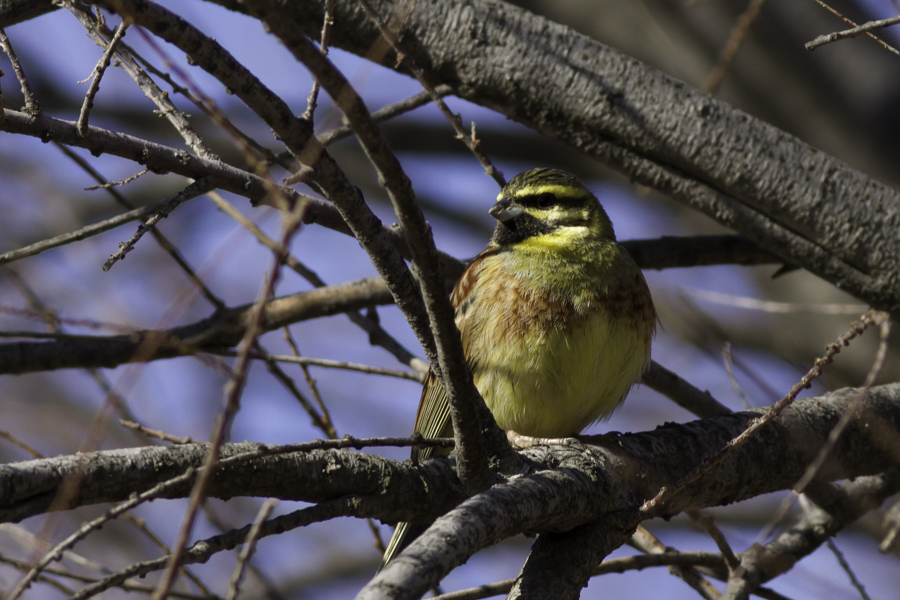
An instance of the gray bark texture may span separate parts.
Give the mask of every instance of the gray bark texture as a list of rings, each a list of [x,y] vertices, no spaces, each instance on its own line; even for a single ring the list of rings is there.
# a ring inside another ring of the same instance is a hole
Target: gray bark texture
[[[459,97],[487,107],[582,150],[633,179],[700,210],[790,263],[807,269],[878,308],[895,311],[900,304],[900,196],[894,190],[780,130],[571,29],[502,2],[484,0],[475,2],[418,2],[411,11],[406,3],[371,2],[384,21],[399,24],[402,48],[411,61],[426,72],[431,84],[448,84]],[[336,1],[332,44],[368,58],[381,36],[356,1]],[[286,6],[307,35],[315,37],[323,16],[321,2],[293,2]],[[379,61],[388,68],[397,66],[397,56],[387,51]],[[225,7],[240,8],[232,2],[223,1]],[[242,3],[252,9],[254,1]]]

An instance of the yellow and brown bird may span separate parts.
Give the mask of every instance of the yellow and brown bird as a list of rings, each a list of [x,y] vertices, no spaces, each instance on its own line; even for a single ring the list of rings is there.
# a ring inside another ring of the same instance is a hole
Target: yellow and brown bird
[[[489,213],[499,221],[488,247],[473,260],[451,294],[464,350],[475,384],[498,423],[514,443],[533,438],[557,438],[578,434],[587,426],[611,414],[648,367],[656,316],[649,289],[637,264],[616,241],[612,223],[597,199],[573,174],[553,169],[534,169],[518,175],[503,188]],[[447,396],[438,378],[431,372],[425,382],[414,430],[426,437],[453,437]],[[383,567],[412,539],[409,525],[399,524],[384,555]],[[413,448],[412,459],[419,462],[432,456],[432,448]]]

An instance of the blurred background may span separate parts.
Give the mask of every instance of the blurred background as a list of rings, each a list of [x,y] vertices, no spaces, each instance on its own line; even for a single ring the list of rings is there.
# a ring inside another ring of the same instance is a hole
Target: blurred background
[[[896,188],[900,150],[900,57],[864,36],[809,51],[803,43],[848,26],[814,0],[771,1],[745,0],[558,0],[515,3],[590,36],[776,125]],[[775,276],[776,266],[675,269],[646,273],[662,320],[652,357],[733,409],[771,404],[781,397],[866,306],[804,271]],[[121,414],[109,407],[110,392],[120,397],[135,420],[151,429],[207,441],[224,397],[225,375],[207,360],[180,358],[93,372],[70,370],[0,378],[0,429],[45,456],[153,443],[118,424]],[[110,335],[125,329],[156,329],[191,323],[214,312],[170,256],[149,236],[107,273],[100,267],[137,228],[131,224],[0,267],[0,330],[48,331],[42,313],[56,315],[63,332]],[[487,212],[499,190],[430,104],[383,126],[411,180],[442,251],[469,259],[485,246],[493,225]],[[578,174],[601,199],[623,240],[726,232],[709,218],[630,183],[584,156],[484,108],[448,98],[451,109],[476,124],[483,149],[507,178],[534,166],[560,167]],[[0,143],[0,254],[106,219],[124,210],[87,172],[52,143],[2,132]],[[244,598],[345,598],[354,596],[380,562],[368,524],[346,519],[262,540]],[[212,291],[230,306],[253,302],[268,276],[272,253],[204,196],[181,206],[158,226]],[[60,10],[5,29],[44,112],[57,118],[76,121],[91,72],[102,52],[68,11]],[[412,429],[421,386],[412,380],[312,367],[308,369],[340,435],[405,437]],[[303,113],[311,78],[256,21],[203,2],[160,2],[215,38],[299,113]],[[297,400],[259,363],[253,367],[231,439],[285,444],[322,437]],[[182,141],[120,68],[105,74],[90,123],[182,148]],[[290,328],[301,355],[405,370],[343,315],[296,324]],[[291,252],[329,284],[373,276],[375,271],[355,240],[321,227],[306,226],[294,237]],[[160,555],[150,539],[122,519],[80,542],[64,567],[91,577]],[[176,66],[243,131],[267,147],[280,149],[267,128],[214,80],[186,64],[179,52],[132,28],[124,40],[165,72]],[[871,598],[895,598],[900,581],[897,557],[877,553],[881,518],[877,510],[835,541]],[[861,598],[833,553],[825,547],[769,586],[789,598]],[[40,557],[41,539],[59,540],[105,508],[97,507],[0,526],[0,561]],[[330,56],[374,110],[421,92],[414,81],[335,49]],[[695,598],[695,592],[660,568],[592,580],[583,598]],[[520,537],[486,550],[444,580],[448,591],[516,576],[531,542]],[[695,417],[647,388],[637,388],[613,417],[590,431],[639,431]],[[737,552],[757,542],[782,494],[708,511]],[[846,349],[806,394],[860,384],[870,368],[878,340],[871,331]],[[330,150],[386,224],[395,220],[373,170],[352,138],[334,144]],[[210,501],[195,540],[251,522],[263,500]],[[711,539],[684,516],[647,525],[665,544],[683,550],[717,550]],[[186,185],[180,176],[147,174],[118,190],[137,207],[159,201]],[[134,511],[163,542],[173,542],[187,502],[159,500]],[[210,147],[232,164],[243,164],[231,138],[180,96],[171,95]],[[857,23],[898,14],[900,6],[887,0],[845,1],[828,4]],[[281,234],[278,211],[223,193],[232,205],[275,239]],[[189,569],[224,596],[236,552]],[[73,150],[110,182],[131,177],[138,168],[125,160]],[[421,350],[396,307],[376,311],[384,328],[418,357]],[[0,57],[3,108],[19,110],[23,101],[7,57]],[[323,92],[315,119],[319,134],[341,124],[340,115]],[[28,460],[34,455],[7,437],[0,440],[0,462]],[[278,296],[312,288],[308,283],[286,269],[277,283]],[[291,354],[283,332],[270,332],[261,341],[271,353]],[[0,562],[0,589],[12,588],[23,574],[7,562]],[[895,342],[880,381],[896,381],[900,366]],[[25,597],[63,598],[67,592],[39,583]],[[313,394],[299,366],[284,366],[305,394]],[[897,34],[889,28],[875,34],[897,47]],[[406,449],[383,449],[383,455],[405,460]],[[300,505],[282,501],[274,513],[288,513]],[[732,60],[722,61],[730,42],[737,49]],[[106,598],[126,597],[115,589]],[[191,584],[181,588],[202,596]]]

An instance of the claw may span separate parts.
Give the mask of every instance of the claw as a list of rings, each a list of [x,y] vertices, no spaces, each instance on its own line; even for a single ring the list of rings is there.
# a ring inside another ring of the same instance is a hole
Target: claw
[[[554,438],[546,438],[529,436],[517,433],[511,430],[506,432],[509,443],[518,449],[525,449],[537,446],[552,445],[572,446],[582,444],[576,437]]]

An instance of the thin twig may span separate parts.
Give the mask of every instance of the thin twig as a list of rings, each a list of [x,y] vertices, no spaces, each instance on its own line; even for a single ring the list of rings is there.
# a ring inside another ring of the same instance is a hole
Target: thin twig
[[[311,376],[308,366],[301,364],[301,369],[304,375],[305,380],[320,410],[324,428],[323,432],[330,437],[337,438],[337,431],[326,404],[319,391],[316,380]],[[284,339],[289,345],[294,357],[301,357],[298,345],[291,332],[289,327],[284,327]]]
[[[77,574],[57,569],[48,569],[42,571],[48,575],[80,582],[93,583],[100,581],[96,578]],[[188,600],[207,600],[217,597],[207,590],[201,595],[174,591],[170,593],[170,597]],[[23,572],[26,572],[33,566],[29,563],[0,555],[0,562],[11,565]],[[153,587],[124,582],[119,585],[122,590],[147,593],[152,592]],[[36,580],[54,586],[70,597],[76,591],[60,586],[60,584],[44,575],[40,575]]]
[[[227,600],[237,600],[240,593],[240,585],[244,575],[247,566],[251,557],[255,551],[257,540],[262,526],[278,503],[277,500],[270,498],[264,502],[257,514],[247,535],[237,561],[229,583],[229,591],[227,596]]]
[[[670,565],[669,572],[680,578],[693,589],[705,600],[719,600],[721,595],[705,576],[704,578],[695,565]],[[659,539],[643,526],[638,525],[634,534],[628,544],[648,555],[674,554],[678,553],[677,549],[664,545]],[[727,568],[720,570],[727,572]]]
[[[267,368],[297,400],[309,416],[313,424],[330,439],[336,439],[337,435],[334,427],[330,420],[326,420],[323,414],[320,414],[312,404],[299,389],[292,378],[273,360],[266,360],[267,354],[259,352],[253,354],[262,354],[261,358],[266,361]]]
[[[323,56],[327,56],[328,52],[328,47],[331,29],[334,23],[334,16],[333,16],[335,0],[326,0],[321,33],[319,49]],[[307,107],[301,118],[312,122],[317,104],[318,95],[321,88],[319,81],[314,78],[311,90],[307,100]]]
[[[506,186],[506,182],[504,176],[493,164],[490,160],[479,148],[480,143],[475,136],[475,123],[471,123],[471,133],[467,132],[459,115],[452,112],[435,89],[428,81],[424,73],[400,47],[398,38],[394,32],[382,19],[367,0],[357,0],[371,21],[375,24],[386,41],[390,44],[397,56],[397,63],[405,65],[432,99],[456,132],[456,137],[462,141],[479,161],[485,169],[485,173],[493,178],[501,189]]]
[[[834,9],[822,0],[814,0],[821,6],[850,25],[855,29],[860,27],[859,25],[839,12]],[[892,53],[900,55],[900,51],[894,48],[867,30],[861,32],[877,42],[884,48]],[[821,42],[821,39],[830,37],[827,35],[816,39],[806,45],[808,50],[812,50],[816,47],[828,42]],[[810,49],[810,44],[817,44]],[[844,32],[839,32],[835,34],[830,35],[837,35]],[[834,40],[828,40],[829,42]]]
[[[215,159],[195,157],[183,149],[175,148],[119,132],[89,125],[87,137],[79,137],[74,123],[61,120],[43,114],[36,118],[22,112],[6,110],[3,131],[30,136],[46,141],[51,140],[68,145],[88,149],[93,155],[109,154],[142,164],[154,172],[165,173],[176,173],[195,180],[205,176],[210,179],[212,187],[234,193],[239,196],[249,198],[254,205],[264,204],[278,207],[285,196],[292,204],[301,200],[314,207],[310,214],[317,224],[345,233],[350,230],[336,209],[325,200],[300,193],[288,187],[279,185],[266,178]]]
[[[880,332],[879,345],[875,357],[862,386],[836,425],[830,432],[825,442],[809,465],[801,478],[793,487],[790,494],[782,502],[772,517],[769,523],[760,534],[760,539],[767,539],[772,533],[777,525],[787,514],[793,504],[814,479],[835,447],[842,434],[849,424],[858,417],[860,407],[867,394],[884,365],[887,357],[888,345],[891,328],[891,321],[888,313],[871,310],[863,316],[864,325],[876,325]]]
[[[170,198],[150,205],[125,212],[100,222],[63,234],[34,243],[15,250],[0,254],[0,265],[7,264],[31,256],[36,255],[47,250],[92,237],[130,222],[143,219],[157,213],[166,207]]]
[[[872,21],[844,30],[820,36],[805,44],[805,48],[811,51],[816,49],[821,46],[841,40],[867,34],[872,31],[900,23],[900,16],[896,16],[890,18]],[[878,38],[870,35],[896,53],[897,51]]]
[[[733,390],[741,401],[746,410],[752,407],[734,373],[734,363],[732,353],[732,348],[731,343],[726,341],[723,345],[722,352],[723,365],[727,374]]]
[[[787,314],[801,313],[806,314],[825,314],[832,315],[855,314],[865,311],[867,307],[862,304],[816,304],[768,301],[711,291],[679,287],[680,291],[686,294],[706,301],[734,307],[770,313]]]
[[[751,421],[749,426],[739,435],[731,440],[714,456],[704,462],[670,488],[664,488],[652,499],[645,502],[638,510],[645,515],[651,514],[664,508],[664,504],[670,497],[679,493],[689,485],[701,478],[706,473],[720,463],[723,459],[749,440],[792,404],[798,394],[809,387],[814,379],[820,376],[825,366],[831,363],[836,355],[855,338],[862,334],[872,321],[876,311],[870,311],[853,323],[847,332],[838,337],[837,341],[828,345],[826,353],[815,361],[814,365],[791,389],[785,396],[772,406],[766,414]]]
[[[740,566],[740,561],[729,544],[723,533],[715,523],[711,517],[699,510],[689,510],[687,513],[691,520],[703,527],[714,541],[719,549],[730,572]]]
[[[858,578],[852,568],[835,542],[833,538],[829,538],[826,542],[829,549],[836,558],[841,567],[847,574],[850,581],[859,594],[862,600],[871,600],[863,584]]]
[[[144,169],[123,179],[112,181],[105,181],[97,185],[84,188],[85,191],[94,191],[100,189],[112,189],[112,188],[124,186],[149,173],[149,169]],[[59,147],[68,149],[67,147],[57,143],[58,148]]]
[[[422,92],[414,96],[379,109],[371,115],[373,122],[381,123],[425,105],[432,102],[432,95],[426,92]],[[347,125],[341,125],[318,136],[318,140],[324,148],[338,141],[354,135],[353,129]],[[290,176],[283,181],[286,186],[305,181],[309,174],[302,170]],[[446,84],[440,84],[434,90],[441,98],[452,93],[452,88]],[[276,159],[282,164],[286,161],[292,160],[293,156],[288,150],[277,155]]]
[[[124,427],[141,433],[149,437],[156,438],[162,441],[167,441],[176,444],[192,444],[197,442],[189,436],[177,437],[170,435],[163,431],[155,430],[150,429],[136,422],[123,419],[119,419],[119,424]]]
[[[46,458],[46,455],[39,452],[7,431],[5,430],[0,430],[0,437],[5,439],[22,449],[34,458]]]
[[[8,57],[20,86],[25,102],[24,111],[34,118],[41,113],[41,107],[30,87],[17,55],[12,45],[3,28],[0,28],[0,47]],[[0,109],[0,113],[4,112]]]
[[[316,366],[324,368],[354,371],[362,373],[381,375],[409,380],[419,383],[423,383],[420,375],[413,372],[403,371],[343,361],[287,355],[279,355],[260,352],[251,352],[251,358],[263,360],[269,362],[280,362],[297,364],[303,366]],[[238,352],[229,350],[207,350],[208,353],[226,356],[236,356]]]
[[[86,93],[76,125],[79,135],[84,136],[87,131],[87,126],[91,108],[93,107],[94,100],[99,89],[101,80],[121,39],[125,34],[129,24],[124,18],[116,29],[112,38],[109,42],[94,70],[94,76]]]
[[[641,383],[674,401],[678,405],[699,417],[704,418],[728,414],[733,412],[718,401],[707,391],[701,390],[672,371],[652,360],[649,370],[643,375]]]
[[[372,113],[372,119],[377,123],[381,123],[425,105],[433,101],[433,95],[427,92],[423,92],[411,97],[384,107]],[[353,130],[348,126],[338,126],[317,137],[325,147],[337,141],[353,135]],[[440,84],[434,88],[433,93],[442,98],[452,93],[452,88],[446,84]]]
[[[737,23],[731,31],[729,38],[719,56],[717,64],[706,80],[702,89],[712,95],[716,94],[751,27],[758,17],[766,0],[751,0],[749,5],[739,18]]]
[[[119,244],[119,250],[110,256],[102,267],[103,271],[107,271],[117,262],[123,259],[127,253],[133,250],[136,243],[162,219],[166,217],[182,203],[205,193],[211,189],[211,182],[206,178],[202,178],[189,185],[172,197],[166,200],[161,208],[139,226],[137,232],[127,241]]]

